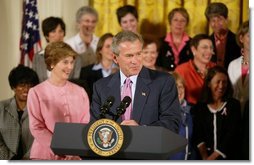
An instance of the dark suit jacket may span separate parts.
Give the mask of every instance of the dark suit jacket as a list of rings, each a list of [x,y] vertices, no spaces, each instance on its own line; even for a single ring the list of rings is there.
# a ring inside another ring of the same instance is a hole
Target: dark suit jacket
[[[89,98],[91,102],[92,96],[91,98],[92,94],[93,84],[98,80],[102,78],[103,78],[102,69],[96,70],[91,69],[93,68],[94,64],[92,64],[81,68],[80,77],[79,79],[82,80],[84,80],[88,85],[90,93]]]
[[[0,159],[6,159],[6,160],[14,158],[17,155],[19,142],[22,138],[22,147],[24,155],[23,159],[29,159],[30,155],[30,149],[32,145],[33,141],[33,137],[30,132],[29,125],[29,121],[27,109],[25,110],[24,111],[21,119],[19,122],[19,117],[17,111],[17,107],[15,98],[10,98],[12,99],[5,100],[0,102]]]
[[[148,69],[143,67],[138,76],[137,79],[136,89],[134,97],[133,113],[131,118],[141,125],[162,126],[171,130],[177,133],[178,131],[180,120],[180,106],[178,98],[177,90],[174,79],[168,73],[160,72]],[[116,114],[116,110],[119,105],[121,101],[120,90],[120,70],[114,74],[102,79],[98,80],[94,85],[93,91],[93,95],[91,107],[91,121],[99,119],[100,115],[100,108],[105,101],[109,96],[115,97],[115,101],[112,107],[111,106],[111,111]],[[121,122],[121,116],[116,122]]]
[[[169,46],[169,43],[165,41],[165,37],[162,37],[160,41],[161,43],[159,44],[161,44],[158,57],[156,62],[158,66],[159,66],[167,70],[168,71],[174,71],[174,70],[176,67],[175,62],[174,64],[175,58],[175,56],[173,50],[171,46]],[[191,37],[190,40],[187,41],[186,44],[180,52],[179,57],[179,61],[178,65],[188,61],[188,60],[193,59],[193,55],[190,48],[190,43]]]
[[[236,41],[236,37],[234,33],[229,30],[227,36],[226,43],[226,47],[224,61],[224,68],[226,68],[227,69],[230,62],[235,59],[241,56],[241,52],[240,48],[237,43]],[[210,36],[213,43],[215,50],[214,48],[215,53],[212,57],[211,61],[215,63],[217,63],[217,54],[216,50],[215,41],[214,33]]]

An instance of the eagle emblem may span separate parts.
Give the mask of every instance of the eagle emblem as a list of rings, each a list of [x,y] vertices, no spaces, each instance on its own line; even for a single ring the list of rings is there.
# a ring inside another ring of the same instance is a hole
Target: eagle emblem
[[[98,141],[98,143],[102,145],[104,148],[111,147],[111,144],[116,140],[113,138],[112,137],[113,132],[108,128],[102,128],[102,129],[98,131],[99,136]]]

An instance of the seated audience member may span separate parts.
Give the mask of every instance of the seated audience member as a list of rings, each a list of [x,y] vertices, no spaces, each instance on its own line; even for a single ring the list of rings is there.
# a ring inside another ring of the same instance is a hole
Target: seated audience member
[[[207,72],[208,69],[215,65],[215,64],[209,61],[211,60],[213,53],[213,47],[211,39],[205,34],[199,34],[195,36],[191,40],[190,44],[191,50],[194,56],[193,60],[190,60],[178,66],[177,67],[175,71],[182,76],[185,81],[186,85],[187,84],[185,89],[186,91],[186,100],[190,103],[195,105],[198,100],[202,92],[203,83],[206,76]]]
[[[22,65],[19,65],[11,70],[9,74],[9,84],[11,88],[14,92],[14,97],[0,102],[0,159],[11,160],[29,159],[30,153],[30,149],[32,145],[33,141],[33,137],[30,132],[29,127],[29,121],[27,109],[27,97],[29,89],[39,83],[39,80],[36,72],[29,68]]]
[[[50,147],[52,136],[54,131],[55,123],[59,122],[74,123],[88,123],[90,120],[90,115],[89,111],[90,107],[88,95],[83,88],[75,84],[68,81],[69,76],[74,66],[74,61],[77,54],[69,45],[61,41],[59,42],[55,42],[48,44],[45,50],[45,62],[47,66],[47,69],[51,71],[51,75],[47,80],[32,88],[30,90],[28,94],[28,99],[27,104],[30,123],[29,124],[31,132],[34,138],[34,141],[32,145],[30,157],[31,159],[48,160],[67,160],[80,159],[79,156],[62,155],[60,156],[54,154]]]
[[[157,60],[157,64],[162,67],[171,72],[180,64],[184,63],[193,58],[192,51],[191,53],[190,46],[190,39],[191,39],[187,33],[186,34],[186,29],[189,22],[189,15],[186,9],[184,8],[175,8],[169,12],[168,16],[168,20],[170,27],[170,31],[166,36],[161,39],[161,46],[159,50],[159,56]]]
[[[65,41],[72,47],[72,49],[76,51],[79,55],[80,56],[76,57],[81,59],[81,65],[82,67],[91,64],[95,63],[96,59],[95,52],[99,38],[94,34],[94,32],[98,19],[98,15],[97,11],[93,8],[89,6],[84,6],[80,8],[79,8],[76,14],[76,22],[78,26],[79,31],[76,35],[72,37]]]
[[[42,23],[42,30],[47,43],[50,43],[59,41],[63,41],[65,35],[66,29],[64,21],[61,18],[57,17],[47,17],[49,18],[44,19]],[[51,72],[48,70],[47,69],[44,58],[44,55],[45,51],[43,50],[34,56],[32,66],[33,70],[35,70],[38,75],[40,82],[44,81],[44,80],[48,79],[49,76]],[[80,71],[81,67],[81,63],[79,62],[78,64],[78,61],[73,70],[73,71],[70,76],[70,79],[74,78],[78,78],[79,76]]]
[[[162,70],[162,68],[157,66],[156,63],[156,62],[158,55],[159,44],[157,40],[155,38],[148,35],[143,35],[144,44],[142,53],[143,61],[143,66],[144,66],[150,69],[155,70]]]
[[[240,138],[241,119],[240,102],[232,97],[233,92],[231,84],[229,79],[228,74],[226,69],[220,66],[216,66],[209,69],[208,73],[205,80],[204,87],[202,92],[202,96],[199,102],[195,105],[191,111],[193,116],[193,139],[195,142],[195,144],[198,148],[200,155],[203,160],[234,160],[239,159],[241,139]]]
[[[112,46],[112,50],[114,54],[114,62],[119,65],[119,71],[107,77],[101,79],[94,83],[91,107],[91,120],[97,120],[101,118],[100,108],[108,97],[111,96],[115,98],[115,102],[111,108],[111,112],[115,114],[120,114],[116,118],[106,114],[106,118],[112,118],[117,122],[123,125],[136,125],[161,126],[171,130],[177,134],[180,122],[180,110],[179,112],[180,105],[177,96],[177,91],[173,77],[167,73],[161,72],[143,67],[142,62],[142,56],[143,40],[140,34],[129,31],[121,31],[113,37]],[[120,104],[121,100],[127,96],[132,98],[130,104],[122,114],[117,108]]]
[[[222,66],[227,69],[230,62],[240,56],[240,49],[236,41],[235,34],[231,31],[229,30],[228,25],[229,20],[228,17],[228,10],[227,6],[223,3],[219,2],[213,2],[208,5],[205,11],[205,15],[213,32],[210,37],[211,37],[213,44],[215,48],[214,49],[215,54],[213,56],[211,61],[217,64],[218,65]]]
[[[241,56],[229,63],[228,72],[230,80],[233,86],[234,92],[233,97],[239,100],[241,104],[242,113],[247,100],[249,100],[249,79],[250,59],[250,40],[249,25],[249,21],[245,21],[239,28],[236,37],[237,42],[241,48]]]
[[[138,31],[138,13],[135,7],[131,5],[125,5],[123,6],[118,8],[116,12],[119,25],[120,25],[123,31],[131,31],[135,33],[139,32]]]
[[[188,143],[183,151],[177,153],[171,156],[170,155],[170,160],[194,160],[196,159],[196,155],[195,151],[193,147],[192,136],[193,125],[192,121],[192,117],[190,111],[191,107],[185,99],[185,85],[186,85],[183,79],[180,75],[175,72],[173,72],[172,75],[175,79],[178,93],[178,97],[181,107],[180,109],[181,113],[181,123],[179,127],[179,134],[188,140]]]
[[[106,77],[117,71],[118,69],[117,65],[115,64],[113,60],[114,58],[113,53],[111,49],[113,35],[111,33],[107,33],[100,37],[97,47],[96,52],[97,60],[96,64],[92,64],[84,67],[81,69],[80,78],[80,80],[82,80],[86,81],[89,87],[90,91],[90,101],[92,98],[92,91],[94,82],[104,77]]]

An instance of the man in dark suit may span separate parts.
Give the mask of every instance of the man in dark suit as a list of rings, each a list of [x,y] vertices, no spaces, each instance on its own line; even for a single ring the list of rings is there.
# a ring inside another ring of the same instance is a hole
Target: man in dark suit
[[[132,85],[132,100],[131,105],[132,109],[130,119],[124,121],[121,115],[118,119],[117,122],[123,125],[137,125],[158,126],[162,126],[171,130],[177,133],[180,121],[180,105],[178,99],[177,89],[173,77],[167,73],[151,70],[142,66],[142,55],[141,55],[143,44],[143,40],[140,35],[129,31],[122,31],[113,38],[112,49],[115,56],[114,60],[119,66],[120,70],[114,74],[100,80],[95,83],[93,89],[93,94],[91,108],[91,121],[100,119],[100,108],[110,95],[115,98],[115,102],[111,108],[111,112],[117,114],[117,108],[121,101],[121,94],[125,79],[130,78]],[[110,118],[110,115],[105,117]]]

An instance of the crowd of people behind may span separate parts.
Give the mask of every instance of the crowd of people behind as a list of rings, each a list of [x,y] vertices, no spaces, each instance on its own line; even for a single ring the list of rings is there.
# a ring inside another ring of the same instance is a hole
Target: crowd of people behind
[[[79,156],[67,155],[63,156],[55,155],[50,147],[51,140],[56,122],[65,122],[88,123],[100,119],[100,108],[109,96],[113,96],[118,104],[127,93],[125,89],[129,89],[129,96],[133,99],[127,112],[115,120],[120,124],[134,126],[140,125],[153,126],[162,126],[182,136],[188,140],[185,150],[171,155],[168,160],[249,160],[249,56],[250,50],[249,21],[242,23],[235,35],[228,27],[228,9],[225,4],[218,2],[208,4],[204,14],[213,32],[210,36],[206,34],[197,34],[191,38],[187,33],[186,29],[190,20],[188,12],[185,8],[175,8],[169,12],[168,17],[170,31],[161,38],[157,38],[151,34],[138,34],[138,14],[135,6],[127,5],[117,8],[116,15],[122,31],[116,34],[106,33],[99,37],[94,34],[95,27],[99,18],[96,10],[89,6],[83,6],[76,12],[76,20],[79,30],[78,34],[64,41],[66,26],[62,18],[50,16],[42,21],[42,30],[47,43],[46,48],[34,56],[32,69],[28,67],[20,65],[12,69],[9,75],[9,84],[14,93],[14,97],[0,102],[0,159],[15,160],[25,159],[46,160],[82,160]],[[112,113],[116,113],[117,105],[112,105]]]

